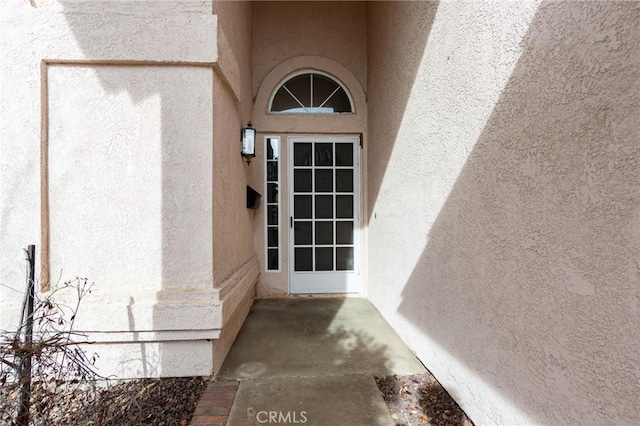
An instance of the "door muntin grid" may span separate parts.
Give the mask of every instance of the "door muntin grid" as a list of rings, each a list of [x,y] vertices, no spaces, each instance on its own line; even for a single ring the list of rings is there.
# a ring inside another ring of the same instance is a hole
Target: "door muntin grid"
[[[341,141],[330,142],[324,141],[315,141],[293,142],[293,214],[292,218],[293,246],[293,273],[334,272],[355,272],[356,197],[355,154],[356,143]]]

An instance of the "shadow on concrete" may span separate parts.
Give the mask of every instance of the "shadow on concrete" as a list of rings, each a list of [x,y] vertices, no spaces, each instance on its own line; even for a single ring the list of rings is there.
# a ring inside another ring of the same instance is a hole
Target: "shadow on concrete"
[[[403,289],[399,313],[484,382],[540,424],[562,424],[580,421],[603,424],[638,422],[631,398],[638,393],[632,365],[638,354],[631,343],[640,341],[638,309],[628,298],[637,293],[638,233],[632,231],[639,216],[637,121],[639,115],[638,50],[628,29],[637,28],[638,4],[545,2],[540,6],[522,42],[522,54],[470,156],[428,234],[428,243]],[[606,19],[621,31],[607,34]],[[430,367],[428,356],[420,354]]]
[[[413,374],[424,372],[424,368],[372,305],[365,299],[350,298],[346,299],[282,299],[260,300],[255,303],[219,374],[224,379],[249,379],[281,377],[309,377],[360,374],[380,375],[393,374]]]
[[[393,422],[372,376],[397,374],[402,375],[424,373],[425,369],[371,304],[366,299],[307,299],[299,298],[260,300],[255,303],[236,340],[221,370],[219,378],[226,380],[240,380],[239,390],[230,412],[228,424],[236,426],[261,423],[266,412],[272,412],[308,416],[308,422],[312,424],[387,425]]]

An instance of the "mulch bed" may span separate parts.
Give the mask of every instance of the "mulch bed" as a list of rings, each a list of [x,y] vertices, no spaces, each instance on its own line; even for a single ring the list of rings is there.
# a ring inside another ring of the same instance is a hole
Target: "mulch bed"
[[[32,407],[32,424],[37,425],[99,425],[103,426],[152,425],[159,426],[188,425],[199,399],[206,387],[206,382],[200,377],[186,378],[144,379],[127,381],[113,386],[69,386],[64,389],[58,389],[54,394],[41,389],[36,389],[33,400],[37,401]]]
[[[189,378],[141,379],[124,382],[110,386],[70,385],[51,393],[41,388],[34,389],[31,419],[33,425],[85,425],[118,426],[150,425],[159,426],[188,425],[196,408],[199,399],[204,392],[207,384],[201,377]],[[421,426],[425,425],[442,426],[474,426],[456,403],[432,375],[427,373],[408,376],[387,376],[375,377],[378,387],[397,426]]]
[[[442,426],[474,426],[462,410],[435,378],[430,373],[407,376],[386,376],[376,377],[376,382],[391,414],[397,426],[421,426],[425,425]]]

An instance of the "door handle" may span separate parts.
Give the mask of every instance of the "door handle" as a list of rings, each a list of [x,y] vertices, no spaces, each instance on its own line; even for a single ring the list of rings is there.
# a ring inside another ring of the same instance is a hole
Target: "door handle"
[[[293,228],[293,218],[294,217],[290,216],[290,228]]]

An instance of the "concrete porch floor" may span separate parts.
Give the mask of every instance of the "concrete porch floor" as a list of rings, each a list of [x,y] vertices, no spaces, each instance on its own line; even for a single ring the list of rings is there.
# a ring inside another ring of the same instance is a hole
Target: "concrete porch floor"
[[[391,374],[406,375],[426,372],[422,365],[368,300],[359,298],[327,299],[298,298],[294,299],[262,300],[255,302],[216,380],[226,390],[235,383],[239,383],[235,397],[228,408],[227,426],[251,425],[269,423],[303,423],[309,425],[394,425],[375,383],[374,376]],[[223,424],[204,421],[207,413],[199,404],[192,424]]]

